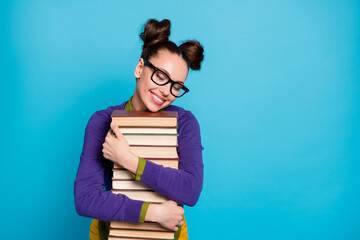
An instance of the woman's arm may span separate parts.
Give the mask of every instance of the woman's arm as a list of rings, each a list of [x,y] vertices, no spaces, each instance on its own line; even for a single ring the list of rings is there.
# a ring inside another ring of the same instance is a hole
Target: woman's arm
[[[80,163],[74,185],[75,205],[77,213],[83,216],[100,219],[100,220],[109,221],[117,220],[124,221],[139,222],[140,213],[143,202],[130,199],[124,195],[119,194],[117,195],[109,191],[104,192],[104,177],[105,165],[108,160],[103,159],[102,145],[109,128],[110,118],[101,112],[96,112],[90,119],[86,128],[83,149],[83,151],[80,157]]]
[[[110,134],[106,138],[103,148],[103,152],[105,157],[121,165],[135,174],[137,179],[144,183],[155,191],[164,196],[181,204],[185,204],[191,206],[195,205],[202,189],[203,174],[202,151],[200,136],[199,124],[193,115],[188,111],[179,121],[178,153],[180,158],[179,165],[179,169],[166,168],[162,166],[143,159],[138,160],[138,157],[132,153],[126,140],[117,127],[114,125],[110,126],[115,133],[116,137]]]
[[[179,162],[179,169],[166,168],[149,161],[146,161],[145,167],[140,180],[142,182],[160,194],[181,204],[191,206],[195,205],[201,193],[203,180],[203,171],[202,152],[203,148],[201,144],[200,131],[199,125],[196,119],[191,112],[187,112],[178,122],[179,130],[178,146]]]

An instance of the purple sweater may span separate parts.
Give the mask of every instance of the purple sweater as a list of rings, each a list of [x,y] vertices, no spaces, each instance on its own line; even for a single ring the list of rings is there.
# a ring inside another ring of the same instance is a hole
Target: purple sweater
[[[143,202],[130,199],[126,196],[121,194],[115,194],[111,192],[111,182],[113,162],[103,158],[102,147],[106,135],[110,128],[110,124],[111,120],[110,116],[114,110],[123,110],[126,102],[122,104],[110,107],[105,110],[95,112],[90,119],[86,128],[83,149],[80,159],[80,163],[74,185],[75,205],[78,214],[84,216],[94,218],[105,221],[112,221],[116,220],[123,221],[139,222],[140,213]],[[144,183],[158,193],[168,198],[181,204],[192,206],[196,204],[202,189],[203,176],[202,147],[201,142],[199,125],[196,119],[192,113],[176,106],[170,105],[163,110],[168,111],[178,111],[178,138],[179,170],[164,167],[151,162],[147,161],[142,177],[140,181]]]

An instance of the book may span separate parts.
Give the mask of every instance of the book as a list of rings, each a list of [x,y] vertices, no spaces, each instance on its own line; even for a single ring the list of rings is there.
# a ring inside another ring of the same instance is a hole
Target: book
[[[167,232],[172,232],[172,231],[168,229],[161,226],[160,224],[152,222],[139,223],[127,222],[118,221],[114,221],[110,223],[110,228],[117,229],[137,230],[139,230],[156,231]]]
[[[177,128],[177,112],[171,111],[161,111],[153,113],[154,112],[136,111],[114,110],[111,116],[112,120],[117,126],[124,127],[160,127],[164,128],[168,127]]]
[[[142,183],[134,180],[125,180],[115,179],[113,178],[112,184],[112,188],[114,189],[131,190],[151,190],[149,187]]]
[[[123,134],[123,135],[131,147],[132,146],[138,146],[136,145],[145,146],[177,146],[177,134],[169,134],[165,135],[155,134],[131,134],[125,133],[127,134]]]
[[[164,135],[169,134],[173,135],[178,133],[177,130],[177,128],[173,127],[131,127],[119,127],[120,130],[122,134],[160,134]]]
[[[148,191],[143,190],[139,191],[140,190],[133,190],[115,189],[113,187],[112,191],[113,193],[118,194],[123,194],[134,200],[138,200],[155,203],[162,203],[168,200],[167,198],[153,191],[147,190]]]
[[[115,229],[110,228],[109,235],[110,236],[128,237],[133,238],[137,238],[154,239],[173,240],[174,238],[174,232],[168,232],[152,231],[148,231],[144,230],[140,231],[135,230]]]
[[[134,179],[134,175],[129,171],[125,169],[113,169],[113,179],[123,180],[127,180]]]
[[[114,236],[110,236],[109,235],[108,240],[162,240],[164,239],[154,238],[141,238],[125,237]],[[171,238],[171,240],[175,239],[173,238]]]
[[[151,158],[178,158],[177,149],[177,147],[173,146],[130,146],[130,150],[136,155],[146,159]]]
[[[161,238],[141,238],[135,237],[137,238],[129,237],[122,237],[116,236],[112,235],[114,236],[109,236],[108,239],[111,240],[165,240]],[[171,240],[174,240],[174,238],[171,238]]]

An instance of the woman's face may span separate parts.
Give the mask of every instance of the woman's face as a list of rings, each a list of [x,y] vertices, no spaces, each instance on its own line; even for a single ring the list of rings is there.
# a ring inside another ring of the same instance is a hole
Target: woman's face
[[[136,89],[132,101],[132,106],[134,110],[140,110],[156,112],[170,105],[176,98],[170,92],[171,83],[169,83],[163,86],[159,86],[150,79],[154,71],[151,67],[144,65],[143,59],[140,59],[135,69],[135,76],[137,79]],[[187,64],[183,58],[166,50],[160,50],[156,56],[148,59],[154,66],[163,71],[174,81],[184,84],[188,73],[188,68]]]

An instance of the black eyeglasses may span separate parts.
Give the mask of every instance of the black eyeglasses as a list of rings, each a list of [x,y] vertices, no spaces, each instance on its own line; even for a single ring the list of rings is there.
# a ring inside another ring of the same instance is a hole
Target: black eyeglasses
[[[185,93],[189,92],[189,89],[184,86],[183,84],[173,81],[165,72],[161,70],[156,67],[151,63],[148,60],[144,59],[144,62],[145,66],[151,67],[154,71],[151,77],[151,80],[156,84],[160,86],[161,86],[165,85],[169,83],[171,84],[170,88],[170,92],[173,96],[177,98],[182,97]]]

